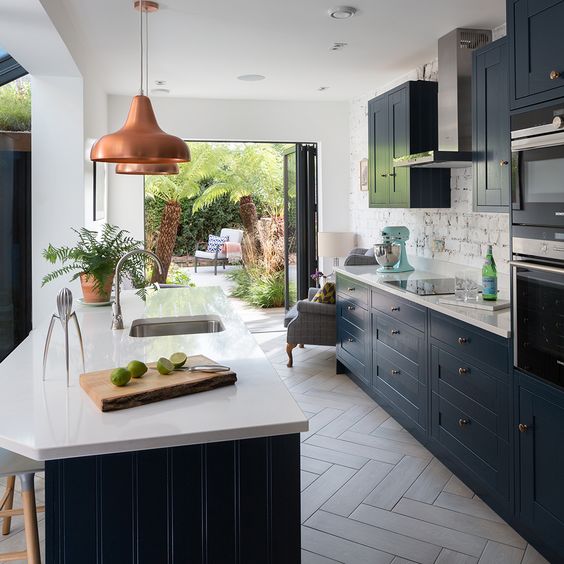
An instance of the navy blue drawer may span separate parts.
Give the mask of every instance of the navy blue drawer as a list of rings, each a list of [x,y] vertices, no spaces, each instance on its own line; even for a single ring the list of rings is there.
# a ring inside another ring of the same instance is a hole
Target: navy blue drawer
[[[415,405],[419,404],[420,386],[418,375],[418,368],[415,364],[412,371],[408,370],[403,366],[388,359],[381,355],[374,353],[373,358],[373,364],[376,368],[374,376],[378,379],[383,381],[410,402]]]
[[[510,459],[508,443],[481,425],[468,414],[433,392],[432,397],[432,436],[457,459],[461,462],[487,486],[496,490],[505,498],[509,498],[509,463]],[[462,420],[467,423],[461,425]]]
[[[368,327],[368,310],[364,308],[354,301],[342,297],[338,294],[337,299],[337,316],[342,318],[352,323],[361,329],[365,331]]]
[[[423,357],[424,339],[424,335],[418,331],[403,323],[380,313],[376,314],[372,314],[373,323],[373,345],[378,347],[378,340],[406,357],[414,363],[420,363]]]
[[[371,291],[371,299],[372,307],[377,309],[393,318],[401,321],[421,331],[425,331],[426,317],[426,309],[415,306],[403,299],[392,294],[374,290]]]
[[[344,297],[365,307],[368,307],[368,303],[369,295],[368,288],[361,283],[346,277],[338,273],[336,280],[336,286],[337,292],[341,294]]]
[[[431,364],[432,368],[431,378],[433,391],[464,411],[491,431],[508,440],[509,436],[509,422],[508,413],[510,396],[508,386],[467,362],[433,345],[431,349],[432,360]]]
[[[451,318],[432,312],[431,317],[431,336],[456,349],[457,353],[467,355],[479,363],[488,365],[504,373],[503,377],[508,378],[508,363],[509,357],[507,340],[472,327],[466,323],[457,321]]]
[[[371,376],[370,371],[366,368],[367,358],[366,351],[368,334],[353,324],[342,318],[339,318],[337,328],[337,358],[356,376],[369,385],[371,381]]]

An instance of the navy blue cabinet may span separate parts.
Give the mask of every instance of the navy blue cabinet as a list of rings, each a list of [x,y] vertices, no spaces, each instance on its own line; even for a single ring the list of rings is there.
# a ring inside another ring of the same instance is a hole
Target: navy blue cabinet
[[[537,545],[555,562],[564,562],[564,459],[564,392],[524,374],[515,373],[518,386],[517,409],[518,416],[515,426],[517,452],[518,488],[517,514],[521,521],[531,529],[538,539]]]
[[[562,33],[562,23],[564,19],[564,0],[507,0],[507,17],[510,42],[511,108],[517,108],[559,98],[564,96],[564,44]]]
[[[510,164],[511,160],[510,137],[508,70],[509,59],[507,39],[503,38],[473,52],[472,106],[473,110],[473,194],[475,211],[498,212],[509,212],[511,184]]]
[[[410,81],[368,102],[369,168],[369,207],[386,208],[403,208],[450,207],[450,171],[446,169],[393,168],[393,159],[407,155],[437,148],[438,141],[437,124],[437,83],[428,81]]]

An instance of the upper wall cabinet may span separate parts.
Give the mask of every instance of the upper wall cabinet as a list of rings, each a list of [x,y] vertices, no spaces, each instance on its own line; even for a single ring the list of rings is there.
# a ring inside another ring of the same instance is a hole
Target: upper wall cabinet
[[[564,45],[562,37],[562,23],[564,19],[564,0],[508,0],[507,5],[508,29],[510,40],[511,108],[518,108],[562,97],[564,96]]]
[[[438,141],[437,128],[437,83],[426,81],[410,81],[370,101],[368,105],[369,163],[369,206],[377,208],[401,208],[450,207],[450,170],[445,169],[393,167],[392,159],[411,154],[436,149]]]
[[[507,39],[503,38],[473,52],[472,106],[473,110],[473,181],[474,211],[509,212],[511,180],[510,167],[511,160],[509,107],[508,69],[509,62]]]

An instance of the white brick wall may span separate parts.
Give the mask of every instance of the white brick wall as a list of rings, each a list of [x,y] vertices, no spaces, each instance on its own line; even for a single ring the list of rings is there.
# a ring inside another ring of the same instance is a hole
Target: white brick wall
[[[396,209],[369,209],[368,204],[368,192],[361,192],[359,186],[359,161],[368,156],[367,101],[373,97],[408,80],[419,79],[437,80],[437,60],[411,72],[376,92],[371,92],[350,102],[350,142],[351,152],[349,200],[350,229],[357,234],[358,245],[367,247],[380,240],[380,229],[387,225],[405,225],[411,230],[411,238],[408,244],[408,253],[465,265],[481,267],[487,244],[492,244],[499,271],[505,273],[509,271],[507,263],[509,259],[509,214],[477,213],[472,212],[472,168],[452,169],[451,182],[451,208],[418,210]],[[433,240],[444,240],[444,250],[433,251]],[[496,38],[505,34],[502,26],[494,31]]]

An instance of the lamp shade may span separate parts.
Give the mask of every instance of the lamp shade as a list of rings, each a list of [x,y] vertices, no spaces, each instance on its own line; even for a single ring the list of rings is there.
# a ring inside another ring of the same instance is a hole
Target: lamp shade
[[[177,163],[167,164],[147,164],[125,163],[116,164],[115,171],[117,174],[136,175],[174,175],[179,173],[179,167]]]
[[[166,133],[159,127],[149,98],[142,94],[134,97],[124,126],[116,132],[101,137],[92,147],[90,157],[92,161],[120,163],[153,164],[169,164],[190,161],[190,152],[187,144],[180,138]]]
[[[354,245],[354,233],[344,232],[318,232],[318,255],[322,257],[346,257]]]

